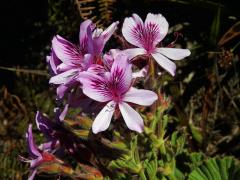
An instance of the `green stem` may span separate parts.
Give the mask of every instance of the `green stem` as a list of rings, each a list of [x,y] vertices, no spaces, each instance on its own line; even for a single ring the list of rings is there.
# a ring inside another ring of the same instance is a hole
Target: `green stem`
[[[233,52],[240,44],[240,40],[230,51]]]
[[[166,154],[166,150],[164,142],[163,142],[161,146],[160,145],[160,150],[161,154],[165,155]]]
[[[155,68],[155,62],[150,56],[149,59],[149,72],[150,76],[149,81],[148,85],[149,83],[149,88],[154,89],[155,89],[156,84],[155,80],[156,82],[155,73],[156,73]]]
[[[154,60],[153,61],[150,57],[149,59],[150,63],[150,72],[151,78],[153,78],[154,80],[155,73]]]
[[[145,175],[144,170],[142,169],[139,174],[141,180],[147,180],[146,176]]]

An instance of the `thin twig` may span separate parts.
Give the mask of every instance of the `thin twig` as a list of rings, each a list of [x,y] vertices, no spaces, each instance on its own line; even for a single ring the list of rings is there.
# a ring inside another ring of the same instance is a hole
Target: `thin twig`
[[[33,74],[43,76],[48,76],[48,75],[47,71],[43,70],[38,70],[26,69],[12,68],[0,66],[0,69],[14,72],[18,73]]]
[[[223,88],[223,89],[228,98],[230,99],[233,106],[237,111],[238,112],[240,112],[240,111],[237,105],[233,99],[228,91],[224,85]]]

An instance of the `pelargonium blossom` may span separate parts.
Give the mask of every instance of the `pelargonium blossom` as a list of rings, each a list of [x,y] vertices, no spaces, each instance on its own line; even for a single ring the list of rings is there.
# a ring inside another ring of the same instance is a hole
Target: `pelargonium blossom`
[[[176,64],[168,59],[175,60],[180,60],[190,55],[190,51],[187,49],[174,48],[162,47],[157,47],[158,43],[162,41],[167,34],[169,25],[165,18],[160,14],[156,14],[148,13],[144,23],[142,20],[137,14],[133,14],[132,17],[125,18],[122,29],[122,33],[124,37],[127,41],[133,45],[139,47],[125,50],[132,58],[138,55],[147,55],[153,57],[160,66],[162,67],[172,75],[175,76]]]
[[[41,149],[44,149],[50,151],[51,151],[55,150],[58,145],[59,147],[59,137],[57,137],[56,128],[57,130],[59,125],[60,126],[65,117],[67,113],[68,107],[70,105],[66,104],[63,110],[61,112],[60,108],[56,108],[54,109],[55,115],[55,122],[52,121],[47,117],[41,113],[42,112],[37,111],[35,119],[37,127],[44,135],[47,140],[47,142],[42,144],[38,147]]]
[[[52,54],[49,58],[48,56],[47,59],[53,72],[54,72],[54,76],[50,79],[50,83],[59,85],[57,91],[59,98],[62,98],[65,93],[68,89],[76,84],[76,80],[79,75],[82,71],[85,71],[95,63],[96,63],[106,43],[112,35],[117,27],[118,21],[113,23],[105,30],[100,29],[95,27],[91,20],[87,20],[80,24],[79,42],[79,46],[74,44],[70,42],[58,35],[53,38],[52,43]]]
[[[58,159],[50,152],[44,149],[40,150],[35,144],[33,137],[32,130],[32,124],[29,124],[28,130],[26,134],[27,141],[28,145],[28,149],[30,156],[31,159],[26,159],[22,157],[20,157],[22,161],[28,162],[30,163],[30,167],[31,173],[28,179],[29,180],[33,180],[37,171],[38,168],[45,163],[53,162],[58,163],[63,163],[62,161]]]
[[[115,59],[112,65],[110,72],[106,72],[103,76],[101,76],[91,73],[86,72],[79,78],[82,85],[82,89],[84,94],[89,97],[99,102],[103,102],[107,103],[105,106],[96,117],[93,123],[92,128],[93,133],[97,133],[105,130],[109,127],[114,111],[118,107],[128,128],[138,132],[142,132],[144,125],[142,117],[127,103],[132,103],[145,106],[149,106],[153,104],[158,98],[157,94],[151,91],[142,89],[138,89],[131,87],[132,83],[132,71],[131,66],[132,66],[129,62],[128,56],[125,54],[119,54]]]

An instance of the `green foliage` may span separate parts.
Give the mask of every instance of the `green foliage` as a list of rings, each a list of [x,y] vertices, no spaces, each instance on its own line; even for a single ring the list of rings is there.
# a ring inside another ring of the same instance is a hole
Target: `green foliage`
[[[75,33],[78,33],[79,28],[79,24],[81,19],[78,14],[77,9],[77,8],[75,5],[75,1],[73,0],[59,0],[61,1],[48,0],[49,7],[48,12],[48,23],[49,27],[54,30],[55,34],[60,34],[58,35],[70,37]]]
[[[218,157],[216,158],[210,158],[199,167],[193,171],[189,174],[189,180],[231,180],[235,180],[239,179],[240,175],[240,169],[239,162],[232,157],[226,157],[222,158]]]
[[[192,153],[189,155],[190,161],[189,165],[191,169],[195,169],[202,164],[204,159],[203,154],[199,153],[195,153],[197,152],[193,153]]]
[[[145,120],[150,123],[150,127],[145,127],[145,134],[133,136],[129,144],[126,142],[128,148],[126,152],[119,158],[110,162],[109,168],[117,172],[116,177],[119,177],[122,172],[128,174],[132,174],[132,176],[137,177],[141,179],[163,179],[167,178],[174,179],[184,179],[184,175],[176,166],[176,157],[183,153],[184,149],[185,137],[181,136],[176,132],[173,133],[170,139],[166,134],[169,118],[167,115],[163,115],[162,107],[158,107],[155,114],[151,115],[149,114],[150,119]],[[129,178],[129,176],[125,176],[123,179]]]
[[[12,140],[4,140],[6,141],[1,140],[0,143],[0,151],[3,153],[0,153],[0,171],[1,171],[0,175],[0,179],[19,179],[19,180],[23,178],[25,173],[26,173],[27,165],[24,163],[20,162],[18,158],[19,154],[19,153],[23,153],[26,148],[25,146],[25,142],[21,140],[20,141]]]
[[[87,139],[88,138],[90,129],[92,124],[92,120],[91,119],[87,117],[78,116],[74,119],[65,119],[64,121],[65,127],[75,134],[78,137],[83,139]]]

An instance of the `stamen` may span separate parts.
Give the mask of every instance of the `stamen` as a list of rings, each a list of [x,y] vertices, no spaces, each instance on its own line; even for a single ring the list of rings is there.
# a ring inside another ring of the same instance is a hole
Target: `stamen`
[[[172,48],[178,39],[180,35],[183,39],[183,34],[178,32],[174,32],[174,34],[175,40],[173,41],[168,45],[165,47]]]

